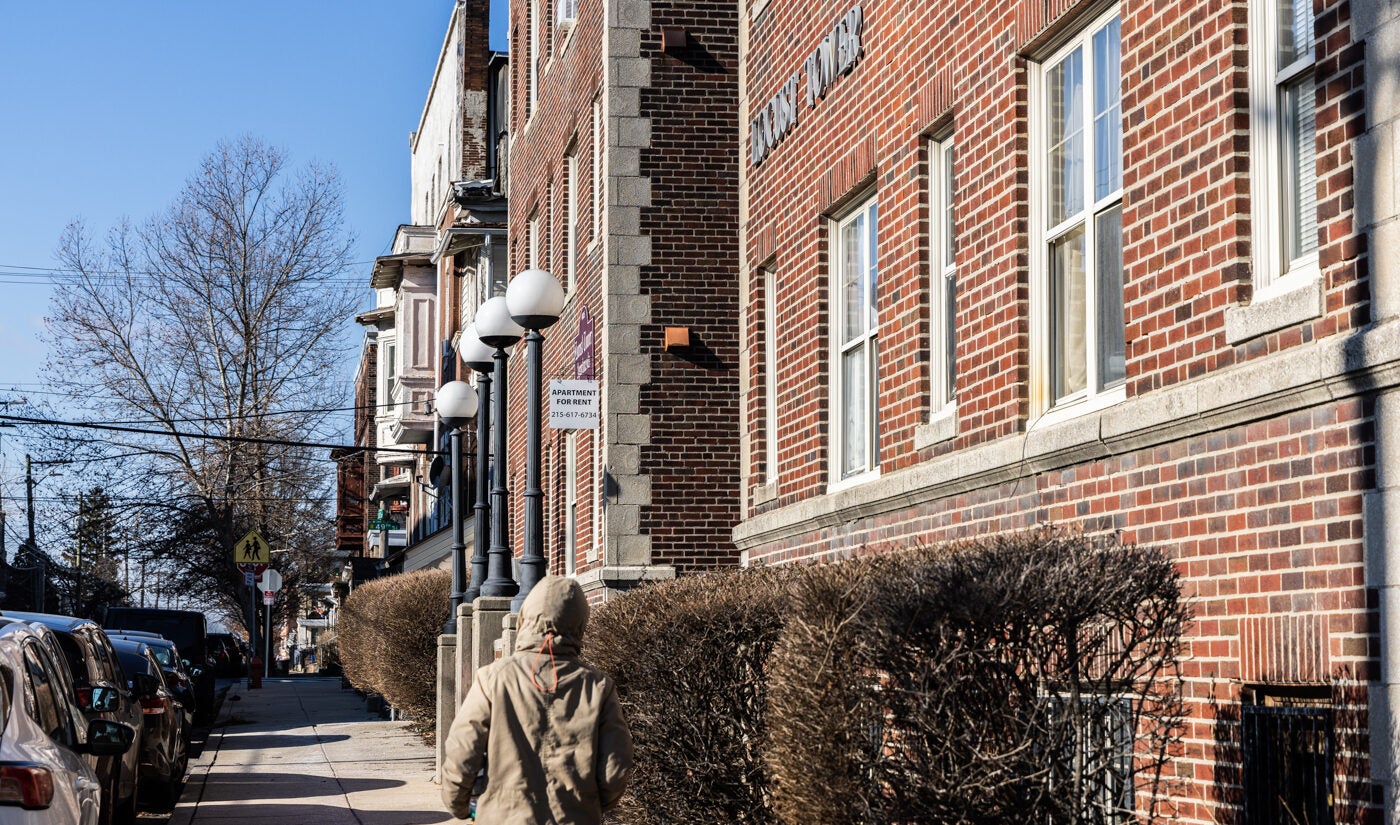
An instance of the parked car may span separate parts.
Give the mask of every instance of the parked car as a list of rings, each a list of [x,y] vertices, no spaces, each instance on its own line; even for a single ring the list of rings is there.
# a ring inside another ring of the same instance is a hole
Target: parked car
[[[143,712],[144,726],[140,751],[141,786],[144,800],[158,807],[168,808],[178,800],[179,790],[187,765],[188,720],[184,707],[165,681],[164,671],[157,661],[150,645],[142,641],[118,639],[112,643],[127,677],[130,689],[137,695]]]
[[[102,814],[102,786],[86,756],[114,759],[132,748],[135,732],[128,726],[106,719],[85,720],[68,692],[68,681],[62,677],[67,666],[56,660],[36,630],[28,622],[0,618],[0,819],[8,825],[98,825]]]
[[[195,691],[195,675],[181,654],[174,642],[149,633],[139,633],[118,629],[105,631],[113,643],[119,640],[143,642],[148,646],[163,672],[171,691],[176,694],[184,709],[192,718],[200,712],[197,695]]]
[[[245,674],[246,660],[239,639],[230,633],[210,633],[207,637],[215,666],[216,675],[228,678],[238,678]]]
[[[108,637],[96,623],[86,619],[48,614],[5,610],[3,616],[32,624],[55,660],[66,664],[70,677],[68,690],[87,720],[104,719],[124,724],[134,730],[139,740],[143,726],[141,708],[135,696],[126,688],[124,675]],[[125,825],[135,821],[139,776],[139,747],[134,746],[126,752],[116,757],[89,756],[89,760],[103,786],[103,814],[101,822]]]
[[[196,718],[211,716],[214,707],[215,693],[215,676],[208,664],[207,625],[204,614],[199,612],[135,607],[112,607],[107,609],[103,627],[154,632],[175,643],[190,664],[190,674],[194,681]]]

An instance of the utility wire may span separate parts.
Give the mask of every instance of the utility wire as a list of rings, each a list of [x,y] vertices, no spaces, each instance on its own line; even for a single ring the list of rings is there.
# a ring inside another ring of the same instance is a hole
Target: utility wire
[[[24,424],[70,427],[163,436],[231,442],[332,449],[360,450],[370,452],[384,452],[434,456],[445,455],[443,450],[420,450],[391,447],[374,447],[290,440],[208,434],[140,428],[97,422],[78,422],[8,415],[0,415],[0,420]]]

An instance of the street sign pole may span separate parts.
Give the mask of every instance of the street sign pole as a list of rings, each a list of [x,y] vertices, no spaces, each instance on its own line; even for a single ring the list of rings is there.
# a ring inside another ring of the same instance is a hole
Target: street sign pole
[[[264,678],[270,678],[271,642],[271,632],[272,606],[270,601],[267,603],[266,630],[264,642],[266,647],[266,655],[263,662],[264,672]]]

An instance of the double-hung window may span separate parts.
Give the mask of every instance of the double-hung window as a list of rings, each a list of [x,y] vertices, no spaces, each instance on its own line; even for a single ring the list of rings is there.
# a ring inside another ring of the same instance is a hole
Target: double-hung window
[[[764,482],[769,485],[778,482],[778,422],[777,399],[777,349],[776,345],[777,325],[776,299],[777,280],[775,271],[771,268],[761,269],[762,277],[763,324],[764,438]]]
[[[542,263],[540,255],[541,249],[541,225],[539,213],[535,211],[528,220],[528,234],[527,243],[528,256],[527,267],[533,269],[541,268]]]
[[[956,299],[953,196],[954,192],[954,159],[952,141],[951,137],[929,144],[930,244],[930,295],[931,411],[935,414],[952,409],[955,399]]]
[[[575,290],[576,270],[577,223],[578,217],[577,199],[578,185],[578,161],[576,148],[571,148],[566,156],[565,211],[566,224],[564,234],[565,252],[564,256],[566,293],[571,296]]]
[[[564,575],[574,575],[577,570],[578,536],[579,529],[578,518],[579,501],[578,496],[578,431],[574,430],[567,433],[565,441],[564,520]]]
[[[1101,17],[1044,63],[1038,71],[1035,104],[1037,180],[1039,187],[1036,233],[1035,340],[1040,351],[1037,405],[1043,409],[1110,395],[1123,385],[1126,376],[1122,250],[1122,118],[1120,104],[1120,21],[1116,11]]]
[[[833,244],[834,343],[833,385],[833,430],[834,478],[843,480],[878,470],[877,373],[878,314],[876,304],[878,289],[877,202],[872,198],[835,222]]]
[[[576,21],[578,13],[578,0],[558,0],[558,20],[560,24],[569,25]]]
[[[1311,0],[1253,0],[1250,5],[1251,185],[1253,196],[1254,286],[1257,292],[1275,285],[1283,292],[1318,275],[1315,148],[1314,22]]]

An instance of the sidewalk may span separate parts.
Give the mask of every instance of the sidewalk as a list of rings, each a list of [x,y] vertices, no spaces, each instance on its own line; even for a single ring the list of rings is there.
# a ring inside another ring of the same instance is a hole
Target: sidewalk
[[[364,702],[349,690],[342,690],[338,678],[299,677],[265,680],[261,690],[248,690],[246,680],[231,687],[201,757],[190,765],[187,784],[169,825],[230,825],[255,821],[259,825],[418,825],[459,822],[442,810],[438,786],[432,783],[434,752],[402,723],[383,721],[366,713]]]

